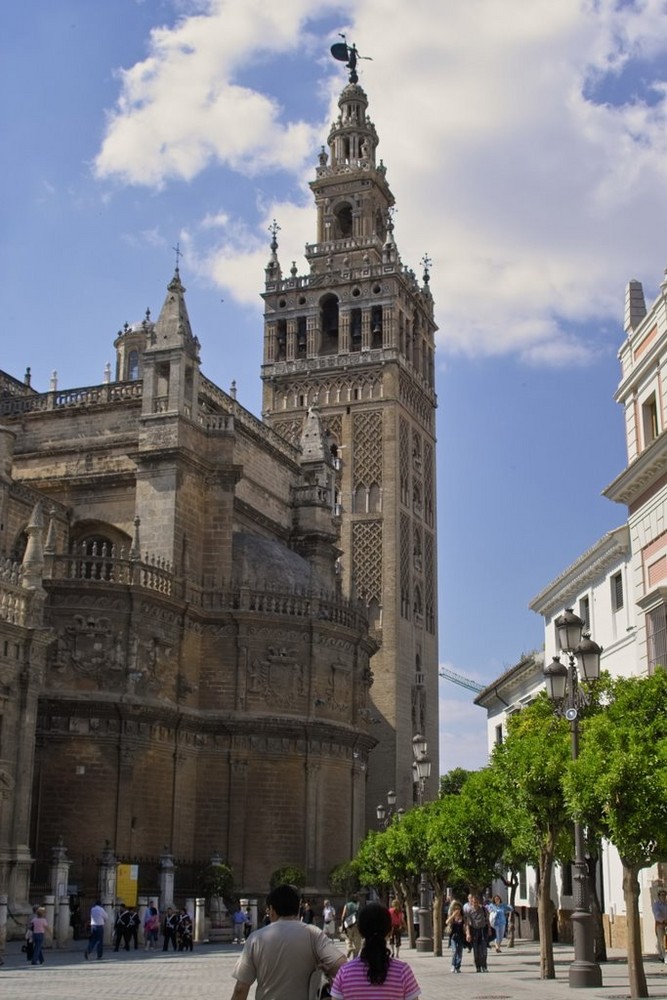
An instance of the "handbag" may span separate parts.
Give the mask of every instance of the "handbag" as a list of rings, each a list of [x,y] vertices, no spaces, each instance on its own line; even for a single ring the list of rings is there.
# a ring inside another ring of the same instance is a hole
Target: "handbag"
[[[343,921],[343,926],[345,930],[349,929],[357,923],[357,916],[356,911],[346,917]]]

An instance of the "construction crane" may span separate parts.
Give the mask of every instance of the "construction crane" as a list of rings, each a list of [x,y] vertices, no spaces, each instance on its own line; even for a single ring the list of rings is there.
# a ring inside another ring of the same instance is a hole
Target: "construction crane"
[[[444,667],[440,667],[439,672],[439,676],[466,689],[479,693],[483,690],[485,686],[480,684],[465,676],[450,670]]]

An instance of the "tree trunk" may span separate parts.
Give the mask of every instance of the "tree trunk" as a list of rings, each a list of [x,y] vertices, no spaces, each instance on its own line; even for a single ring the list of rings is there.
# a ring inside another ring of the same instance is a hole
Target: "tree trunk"
[[[443,951],[443,906],[444,894],[439,884],[437,882],[433,899],[432,914],[433,937],[434,949],[434,955],[438,957],[442,957]]]
[[[539,880],[537,888],[537,896],[538,928],[540,944],[540,979],[555,979],[552,932],[552,916],[551,883],[553,863],[553,852],[544,848],[540,851],[539,864]]]
[[[413,880],[409,880],[401,884],[401,896],[405,899],[406,919],[408,934],[409,947],[413,949],[416,947],[416,937],[412,912],[413,906],[415,902],[415,897],[414,893]]]
[[[503,879],[504,884],[509,890],[509,895],[508,902],[511,908],[508,920],[508,948],[515,948],[516,924],[518,918],[515,907],[516,894],[519,880],[517,872],[511,871],[509,880]]]
[[[606,941],[604,931],[603,915],[601,910],[597,886],[597,871],[599,856],[595,855],[587,858],[589,889],[589,900],[592,919],[594,953],[596,962],[607,962]]]
[[[642,959],[641,930],[639,911],[639,898],[638,867],[631,865],[621,858],[623,867],[623,888],[627,919],[627,951],[630,992],[631,999],[649,997],[645,972]]]

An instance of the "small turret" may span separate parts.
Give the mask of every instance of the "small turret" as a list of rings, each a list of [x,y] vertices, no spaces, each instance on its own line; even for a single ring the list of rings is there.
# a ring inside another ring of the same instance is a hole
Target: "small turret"
[[[116,352],[116,381],[134,381],[143,377],[143,354],[151,342],[154,335],[155,324],[151,319],[151,310],[147,307],[142,321],[131,324],[126,322],[118,334],[114,344]]]
[[[142,360],[144,386],[143,399],[143,414],[179,414],[192,418],[196,417],[197,409],[200,357],[200,345],[197,337],[193,335],[185,300],[185,290],[177,267],[167,289],[167,294],[157,321],[152,329],[148,328],[148,341]]]
[[[336,475],[333,456],[323,427],[317,404],[313,404],[308,410],[304,420],[300,442],[302,452],[300,462],[302,470],[301,485],[293,489],[294,516],[292,540],[293,548],[313,565],[321,579],[327,583],[329,590],[333,593],[338,586],[336,571],[336,562],[340,554],[337,545],[339,530],[333,515],[336,496]]]
[[[42,590],[42,584],[44,569],[43,531],[44,525],[41,501],[37,501],[33,509],[30,520],[25,530],[28,538],[22,564],[23,573],[22,578],[22,586],[29,589]]]
[[[148,349],[163,350],[167,348],[183,348],[189,356],[198,361],[199,357],[199,341],[193,335],[184,296],[186,289],[181,282],[179,268],[176,267],[173,278],[169,284],[166,297],[154,328]]]
[[[277,235],[281,228],[274,219],[269,229],[272,236],[271,245],[270,243],[271,254],[265,270],[265,278],[267,284],[280,280],[282,277],[282,273],[277,253],[278,246]]]

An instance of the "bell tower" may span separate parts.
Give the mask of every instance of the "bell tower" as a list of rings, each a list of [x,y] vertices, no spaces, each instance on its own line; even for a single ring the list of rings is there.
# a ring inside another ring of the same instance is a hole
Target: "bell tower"
[[[344,592],[365,602],[379,650],[372,658],[374,735],[379,741],[369,764],[366,825],[376,826],[375,809],[390,789],[397,791],[397,807],[408,808],[414,803],[412,738],[418,733],[427,738],[430,760],[438,761],[438,681],[436,543],[434,337],[436,329],[429,279],[430,261],[425,256],[422,283],[402,261],[395,245],[391,212],[394,201],[382,160],[377,160],[378,135],[368,113],[368,99],[356,75],[357,48],[345,48],[351,75],[338,100],[339,113],[322,148],[312,186],[316,209],[316,241],[306,246],[306,272],[300,276],[295,261],[285,277],[278,258],[278,225],[274,223],[264,292],[263,417],[276,431],[298,444],[307,409],[316,405],[336,466],[336,501],[332,515],[341,521],[339,579]],[[437,763],[427,784],[427,798],[437,791]]]

